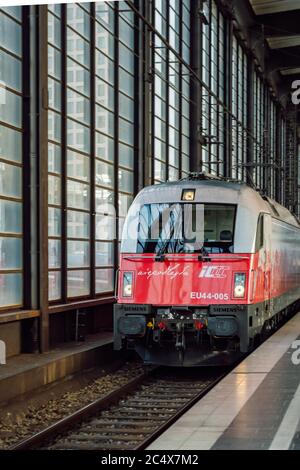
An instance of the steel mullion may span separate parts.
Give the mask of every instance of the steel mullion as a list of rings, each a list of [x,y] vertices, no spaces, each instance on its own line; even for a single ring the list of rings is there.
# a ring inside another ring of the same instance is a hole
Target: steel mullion
[[[210,93],[212,90],[212,0],[209,0],[209,27],[208,25],[209,31],[209,67],[209,87],[208,104],[209,108],[208,119],[208,138],[210,142],[211,140],[211,124],[212,120],[211,111],[211,107],[212,97]],[[211,144],[209,144],[208,149],[208,171],[211,172]]]
[[[220,53],[220,17],[221,13],[218,7],[217,10],[217,93],[219,96],[220,90],[220,59],[219,61]],[[219,106],[217,103],[217,120],[216,125],[217,133],[216,138],[219,143],[221,137],[220,134],[220,124],[219,117],[220,115]],[[218,144],[217,147],[216,152],[216,156],[217,162],[219,162],[220,158],[220,144]],[[219,177],[220,168],[220,165],[221,164],[217,163],[216,168],[216,172]]]
[[[61,130],[62,134],[61,135],[61,222],[62,226],[61,237],[61,242],[62,246],[61,253],[61,298],[63,303],[67,303],[67,123],[67,105],[66,101],[67,97],[67,77],[66,73],[67,61],[67,42],[66,38],[67,30],[67,7],[64,3],[61,7],[61,58],[62,62],[61,64],[62,76],[61,117],[62,121]]]
[[[40,343],[41,351],[44,352],[49,349],[49,328],[48,273],[48,104],[46,96],[46,91],[48,88],[48,78],[47,74],[48,70],[47,56],[44,53],[47,48],[48,25],[47,16],[47,5],[38,7],[38,33],[39,37],[38,52],[38,78],[39,82],[38,105],[39,110],[38,129],[38,142],[39,168],[39,264],[40,271],[39,274],[40,283],[39,288],[39,300],[41,313],[40,328],[40,333],[41,339]]]
[[[36,138],[35,128],[36,122],[36,110],[35,106],[36,92],[33,88],[32,78],[36,78],[37,68],[33,65],[36,61],[36,50],[35,46],[36,42],[35,30],[36,16],[36,7],[22,6],[22,86],[23,98],[22,102],[23,126],[25,131],[22,137],[23,142],[22,155],[23,157],[22,162],[24,166],[22,178],[23,203],[23,231],[24,235],[23,244],[23,258],[22,262],[23,280],[23,308],[37,308],[37,276],[38,264],[36,255],[37,247],[37,218],[36,165],[37,160],[35,152]],[[33,352],[37,347],[37,320],[32,320],[21,324],[21,328],[23,337],[26,341],[26,346],[22,340],[22,348],[21,352]],[[30,328],[33,334],[30,338],[26,335]]]
[[[169,96],[170,90],[170,50],[168,46],[166,49],[166,99],[165,103],[166,109],[166,131],[167,129],[166,136],[165,147],[166,151],[165,156],[165,180],[168,181],[169,177],[169,144],[170,122],[169,118],[170,112],[169,108],[170,104]],[[170,32],[170,4],[169,0],[166,0],[167,4],[166,9],[166,16],[165,20],[166,24],[166,36],[167,44],[169,44]]]
[[[91,66],[90,81],[90,92],[91,114],[91,120],[90,124],[91,134],[91,141],[90,168],[91,172],[90,177],[90,251],[90,289],[91,297],[94,298],[96,293],[96,284],[95,279],[96,275],[95,264],[96,264],[95,259],[96,256],[95,251],[96,225],[95,188],[95,141],[96,135],[95,131],[96,125],[96,105],[95,82],[95,49],[96,37],[95,30],[96,26],[95,21],[95,3],[91,3],[90,30],[91,30],[90,43],[90,62]]]
[[[179,62],[179,108],[178,112],[179,114],[179,138],[178,149],[175,150],[178,151],[179,163],[178,172],[179,178],[182,178],[182,152],[183,144],[182,146],[183,134],[183,128],[182,123],[183,117],[182,113],[183,107],[183,86],[182,82],[183,78],[183,66],[182,62]],[[179,24],[180,24],[179,35],[179,39],[180,55],[182,58],[183,50],[183,20],[181,21],[183,17],[183,4],[184,3],[180,2],[179,18],[180,19]]]
[[[115,212],[116,216],[115,223],[114,258],[114,268],[116,272],[118,268],[119,242],[119,173],[119,157],[118,153],[119,145],[119,68],[118,70],[119,62],[119,5],[117,2],[114,12],[114,61],[115,65],[114,74],[114,105],[115,109],[114,122],[114,161],[115,165],[114,178],[114,190]]]

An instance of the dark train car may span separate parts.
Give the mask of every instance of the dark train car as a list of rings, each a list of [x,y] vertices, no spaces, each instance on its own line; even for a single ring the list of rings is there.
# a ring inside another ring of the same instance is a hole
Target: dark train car
[[[207,176],[193,177],[184,180],[147,187],[139,193],[130,209],[125,223],[121,247],[117,302],[114,311],[114,348],[119,349],[125,347],[135,349],[146,363],[189,366],[229,364],[251,348],[265,330],[275,325],[287,308],[300,297],[300,227],[297,219],[285,208],[274,201],[262,196],[254,189],[244,183],[221,180]]]

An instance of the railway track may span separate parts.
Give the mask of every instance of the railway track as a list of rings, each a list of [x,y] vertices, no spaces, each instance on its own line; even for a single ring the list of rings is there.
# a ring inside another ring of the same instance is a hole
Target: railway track
[[[65,418],[32,436],[12,446],[11,450],[34,449],[117,450],[133,450],[144,449],[223,378],[226,372],[220,370],[193,372],[188,375],[182,370],[175,374],[162,368],[156,368],[139,376],[117,390],[93,402]]]

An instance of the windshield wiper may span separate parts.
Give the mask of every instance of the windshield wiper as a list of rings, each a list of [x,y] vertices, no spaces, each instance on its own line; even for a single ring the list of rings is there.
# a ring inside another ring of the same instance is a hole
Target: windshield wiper
[[[160,253],[162,254],[156,254],[154,260],[157,262],[164,262],[166,259],[165,253]]]
[[[203,261],[210,262],[211,260],[210,256],[209,258],[209,253],[207,251],[204,246],[201,249],[201,254],[199,254],[198,259],[199,261]]]

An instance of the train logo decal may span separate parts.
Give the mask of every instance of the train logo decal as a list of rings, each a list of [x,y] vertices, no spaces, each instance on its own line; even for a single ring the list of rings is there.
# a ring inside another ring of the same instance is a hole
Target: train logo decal
[[[201,278],[219,279],[228,277],[227,276],[227,271],[229,271],[229,267],[227,266],[204,266],[201,270],[199,276]]]

